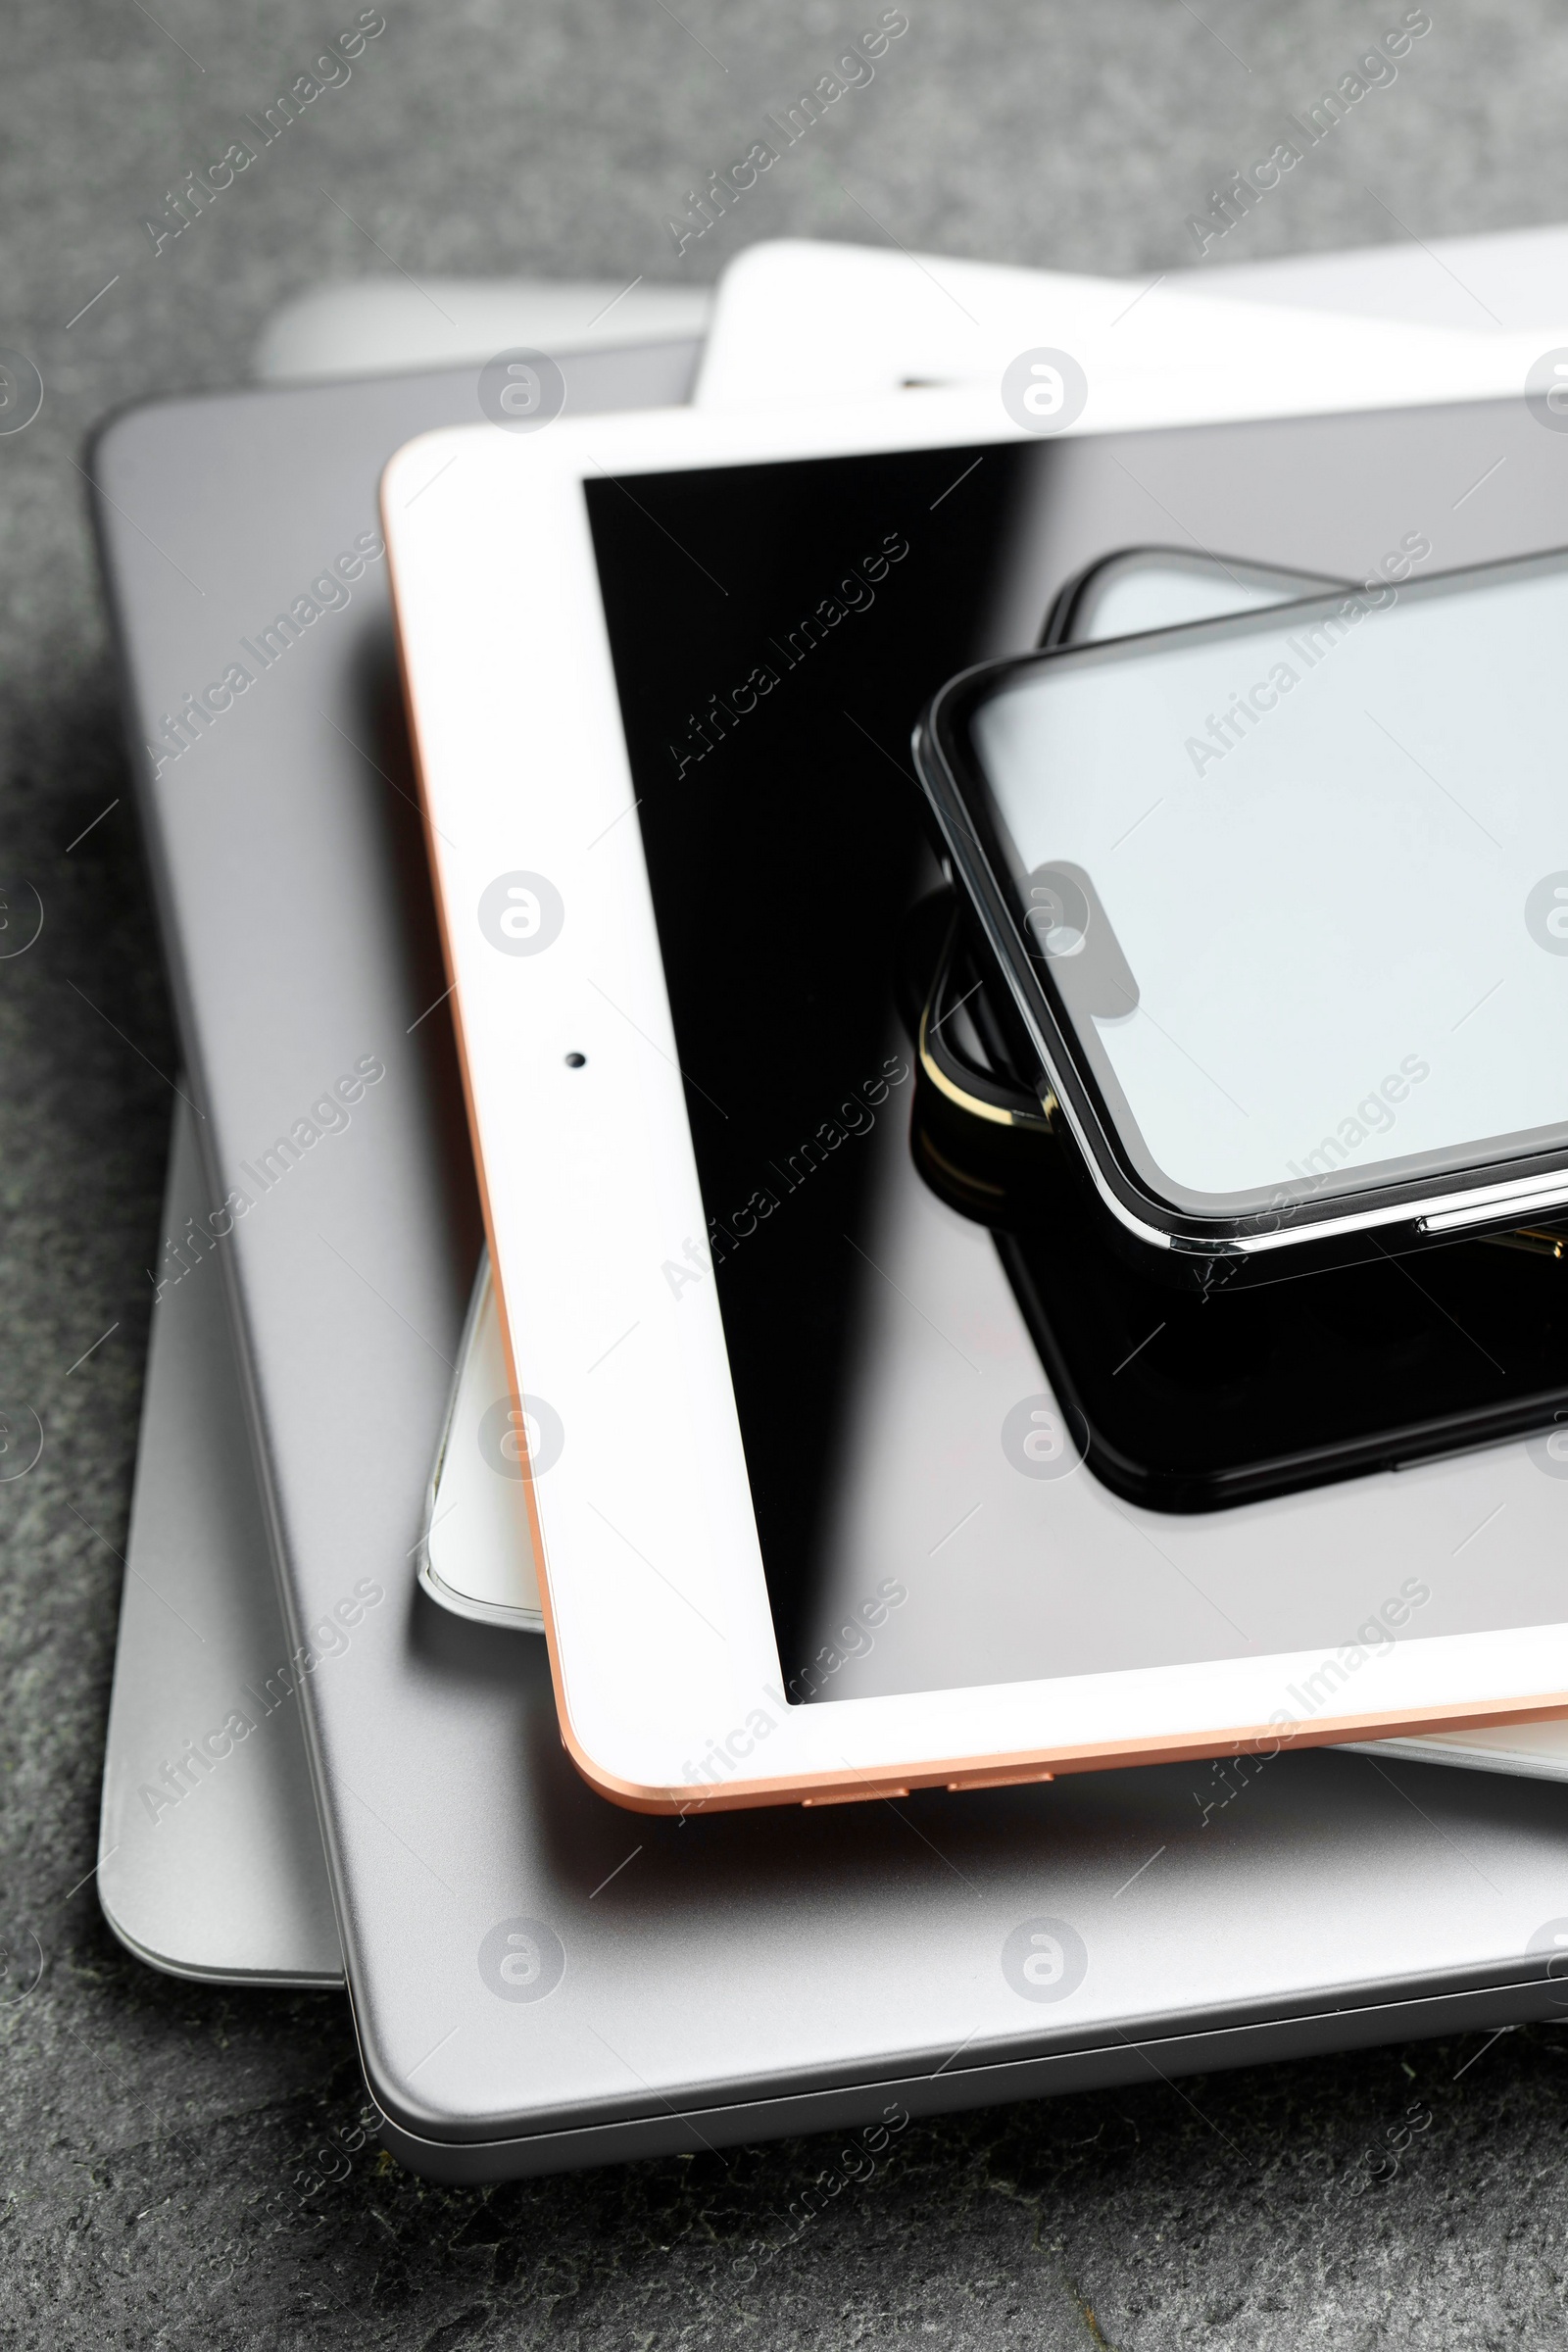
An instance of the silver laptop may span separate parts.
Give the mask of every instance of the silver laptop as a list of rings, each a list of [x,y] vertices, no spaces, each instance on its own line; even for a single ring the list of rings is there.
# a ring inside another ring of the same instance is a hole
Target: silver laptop
[[[264,1527],[282,1600],[277,1639],[188,1714],[178,1756],[159,1733],[143,1774],[117,1688],[109,1862],[183,1838],[193,1857],[258,1830],[253,1775],[293,1724],[303,1729],[361,2051],[391,2148],[435,2178],[474,2180],[999,2098],[1544,2014],[1568,1848],[1549,1788],[1328,1753],[1281,1757],[1250,1777],[1218,1765],[1089,1777],[1050,1788],[867,1808],[645,1822],[595,1799],[562,1753],[543,1653],[529,1639],[446,1618],[416,1591],[412,1557],[479,1237],[431,920],[399,733],[382,567],[373,562],[206,725],[178,713],[373,525],[379,465],[413,431],[476,412],[473,372],[159,404],[118,419],[97,448],[101,531],[125,659],[134,744],[165,743],[142,795],[198,1116],[196,1240],[162,1304],[147,1431],[156,1429],[168,1309],[187,1318],[220,1297],[239,1333],[256,1489],[217,1421],[201,1454],[227,1463],[206,1497],[241,1591],[256,1591]],[[1372,530],[1485,445],[1510,454],[1506,499],[1466,526],[1480,556],[1568,533],[1555,443],[1510,408],[1118,439],[1124,469],[1083,441],[1046,588],[1104,549],[1160,536],[1159,505],[1181,500],[1197,532],[1234,546],[1237,514],[1273,560],[1337,570],[1336,512]],[[224,1227],[229,1192],[344,1074],[370,1062],[381,1072]],[[137,1948],[214,1976],[262,1974],[221,1932],[184,1952],[154,1905],[121,1920],[111,1867],[105,1905]],[[624,361],[567,363],[576,405],[624,405]],[[145,1550],[139,1500],[136,1560],[150,1581],[212,1539],[191,1522]],[[208,1648],[199,1575],[157,1592]],[[330,1975],[330,1945],[300,1936],[298,1977]]]

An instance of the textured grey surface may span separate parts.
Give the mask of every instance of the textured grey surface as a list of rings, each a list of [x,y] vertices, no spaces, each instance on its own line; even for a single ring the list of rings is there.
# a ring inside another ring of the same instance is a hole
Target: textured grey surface
[[[1567,2101],[1559,2036],[1548,2029],[1011,2110],[902,2132],[870,2180],[828,2140],[459,2195],[420,2186],[364,2148],[322,2159],[328,2131],[354,2141],[360,2079],[341,1999],[212,1992],[156,1979],[115,1946],[81,1879],[93,1862],[98,1778],[166,1143],[173,1046],[119,748],[112,683],[73,459],[91,420],[132,396],[235,381],[268,310],[319,278],[386,270],[706,279],[741,240],[787,230],[1131,273],[1194,259],[1185,220],[1221,172],[1276,142],[1278,118],[1337,78],[1402,8],[1297,7],[1160,4],[922,6],[877,71],[722,223],[677,260],[663,222],[692,184],[732,160],[879,9],[638,4],[389,6],[387,30],[199,223],[156,256],[142,222],[188,168],[212,160],[357,12],[221,10],[214,0],[50,8],[12,8],[0,120],[0,343],[30,352],[49,385],[44,414],[0,449],[0,836],[14,939],[36,889],[46,915],[36,946],[0,964],[0,1180],[4,1202],[0,1411],[38,1413],[48,1434],[37,1467],[0,1488],[0,2136],[8,2199],[0,2231],[0,2339],[72,2345],[857,2344],[1536,2347],[1563,2335]],[[1453,11],[1212,258],[1246,258],[1568,218],[1568,23],[1539,1]],[[802,2230],[790,2206],[816,2176],[839,2190]]]

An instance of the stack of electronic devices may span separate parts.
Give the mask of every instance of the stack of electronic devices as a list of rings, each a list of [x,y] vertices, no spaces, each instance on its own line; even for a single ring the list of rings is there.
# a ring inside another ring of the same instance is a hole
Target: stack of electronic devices
[[[91,468],[148,847],[184,1049],[105,1782],[99,1890],[116,1933],[157,1967],[229,1983],[345,1983],[386,2144],[416,2171],[465,2181],[1548,2014],[1568,1924],[1568,859],[1553,644],[1568,594],[1568,455],[1536,322],[1488,336],[1192,292],[782,245],[734,265],[699,343],[692,309],[545,355],[521,332],[491,358],[359,374],[318,306],[280,384],[134,409],[98,436]]]

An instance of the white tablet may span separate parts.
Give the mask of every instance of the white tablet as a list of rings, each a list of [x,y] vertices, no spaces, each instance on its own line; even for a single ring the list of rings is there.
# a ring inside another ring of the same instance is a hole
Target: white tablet
[[[1143,378],[1156,397],[1178,378],[1228,405],[1238,379],[1271,371],[1297,413],[1360,404],[1502,395],[1522,386],[1539,362],[1549,385],[1551,345],[1565,339],[1547,330],[1497,331],[1478,306],[1466,328],[1412,324],[1406,319],[1307,310],[1270,300],[1267,286],[1244,302],[1225,292],[1226,270],[1165,274],[1140,283],[844,244],[778,238],[738,252],[720,276],[694,396],[699,406],[772,410],[797,403],[883,397],[908,387],[999,383],[1013,368],[1017,399],[1031,389],[1030,363],[1067,355],[1094,392],[1104,377]]]
[[[924,691],[963,662],[1027,641],[1074,551],[1071,515],[1086,484],[1065,444],[1010,433],[992,398],[931,397],[768,419],[675,413],[514,435],[485,425],[424,437],[394,460],[383,488],[405,668],[519,1428],[552,1435],[523,1482],[565,1744],[603,1793],[647,1810],[850,1797],[1046,1777],[1051,1771],[1546,1714],[1568,1706],[1568,1638],[1551,1571],[1568,1520],[1566,1485],[1521,1445],[1187,1521],[1128,1507],[1088,1475],[1018,1329],[990,1238],[909,1183],[890,968],[925,854],[905,743]],[[929,1367],[951,1349],[969,1367],[969,1403],[940,1423],[925,1411]],[[860,1377],[897,1339],[898,1380]],[[976,1499],[946,1520],[956,1475]],[[1486,1534],[1506,1515],[1502,1561]]]

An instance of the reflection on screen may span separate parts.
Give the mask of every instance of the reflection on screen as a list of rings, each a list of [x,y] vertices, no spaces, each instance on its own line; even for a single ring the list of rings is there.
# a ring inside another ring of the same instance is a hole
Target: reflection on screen
[[[1157,503],[1129,513],[1129,466],[1177,501],[1165,442],[1119,435],[1114,461],[1092,441],[901,456],[638,478],[635,500],[607,480],[587,495],[782,1672],[794,1696],[822,1700],[1338,1643],[1412,1573],[1426,1579],[1423,1631],[1544,1619],[1535,1565],[1558,1539],[1568,1484],[1540,1476],[1517,1446],[1480,1457],[1506,1503],[1479,1577],[1476,1546],[1454,1558],[1454,1512],[1471,1510],[1478,1470],[1462,1462],[1191,1519],[1136,1510],[1048,1439],[1056,1401],[992,1237],[934,1199],[907,1153],[908,1054],[893,1005],[893,956],[905,910],[931,873],[907,737],[929,692],[965,662],[1027,649],[1056,589],[1104,547],[1166,532]],[[1221,1326],[1151,1337],[1157,1313],[1122,1339],[1142,1300],[1083,1279],[1077,1342],[1108,1399],[1150,1438],[1187,1414],[1263,1447],[1279,1438],[1273,1385],[1299,1364],[1301,1389],[1334,1403],[1321,1367],[1366,1350],[1365,1298],[1302,1320],[1260,1379],[1256,1348],[1229,1347]],[[1301,464],[1258,451],[1252,552],[1318,572],[1364,572],[1358,530],[1393,544],[1402,466],[1428,427],[1418,417],[1312,421]],[[1414,1372],[1448,1345],[1454,1378],[1468,1342],[1419,1300],[1393,1334]],[[1236,437],[1189,437],[1184,480],[1234,498]],[[1206,519],[1198,501],[1194,526],[1235,546],[1235,516]],[[1331,469],[1341,495],[1329,501],[1306,461]]]

